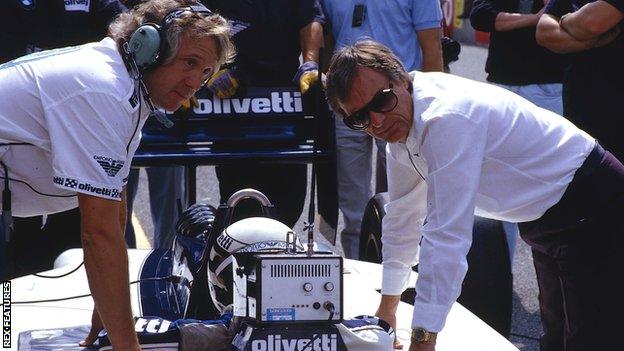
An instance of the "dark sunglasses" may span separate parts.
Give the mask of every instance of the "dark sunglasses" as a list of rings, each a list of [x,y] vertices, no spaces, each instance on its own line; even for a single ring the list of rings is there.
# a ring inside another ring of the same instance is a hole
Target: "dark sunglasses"
[[[393,90],[393,86],[390,82],[389,88],[380,90],[373,97],[366,105],[350,115],[343,118],[343,121],[346,126],[354,130],[365,130],[370,124],[370,117],[369,112],[371,111],[379,113],[391,112],[398,105],[398,98]]]

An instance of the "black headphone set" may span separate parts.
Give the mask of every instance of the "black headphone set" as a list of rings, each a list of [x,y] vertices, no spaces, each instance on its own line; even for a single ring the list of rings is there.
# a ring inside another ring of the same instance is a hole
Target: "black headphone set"
[[[142,92],[143,98],[148,106],[150,113],[154,117],[167,128],[173,126],[173,122],[166,117],[165,113],[159,110],[154,107],[146,87],[142,78],[142,73],[147,69],[152,68],[161,63],[162,58],[166,56],[167,51],[170,50],[166,36],[167,29],[172,22],[186,12],[196,13],[205,16],[213,15],[214,13],[201,4],[197,3],[186,7],[177,8],[167,13],[160,25],[155,23],[148,22],[144,23],[135,30],[128,41],[123,44],[124,59],[130,67],[132,77],[138,85],[138,89]]]
[[[167,29],[174,20],[186,12],[196,13],[205,16],[213,15],[214,13],[204,6],[198,3],[187,7],[174,9],[167,14],[164,18],[161,25],[147,22],[138,27],[131,36],[128,43],[130,53],[134,56],[134,59],[138,67],[143,70],[158,64],[167,51],[170,49],[166,37]]]

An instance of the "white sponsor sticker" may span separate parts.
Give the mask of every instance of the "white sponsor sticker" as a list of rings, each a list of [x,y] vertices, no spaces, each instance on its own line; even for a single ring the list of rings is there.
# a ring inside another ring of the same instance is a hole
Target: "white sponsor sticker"
[[[66,11],[78,11],[89,12],[89,4],[90,0],[64,0],[65,8]]]

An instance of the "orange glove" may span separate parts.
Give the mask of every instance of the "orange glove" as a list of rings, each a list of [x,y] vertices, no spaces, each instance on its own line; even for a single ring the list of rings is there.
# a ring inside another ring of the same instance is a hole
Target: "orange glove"
[[[183,111],[185,111],[190,110],[199,106],[198,100],[196,96],[194,95],[190,97],[192,98],[183,101],[179,109]]]
[[[300,91],[303,95],[308,91],[310,87],[317,83],[318,79],[318,64],[313,61],[308,61],[300,66],[293,80],[297,85],[298,83]]]

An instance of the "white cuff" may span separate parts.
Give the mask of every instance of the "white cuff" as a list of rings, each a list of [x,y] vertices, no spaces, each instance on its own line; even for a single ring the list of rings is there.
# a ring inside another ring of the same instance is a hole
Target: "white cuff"
[[[448,306],[442,305],[436,305],[419,302],[417,297],[414,305],[412,323],[412,328],[419,327],[431,332],[440,332],[443,328],[448,314],[452,305]]]
[[[409,278],[411,273],[411,268],[402,268],[390,267],[386,265],[383,265],[382,276],[382,295],[401,295],[406,288],[409,282]]]

